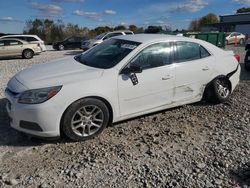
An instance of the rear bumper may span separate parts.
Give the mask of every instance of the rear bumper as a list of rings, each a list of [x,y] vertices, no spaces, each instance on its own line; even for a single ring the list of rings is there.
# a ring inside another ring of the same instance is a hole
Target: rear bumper
[[[40,46],[42,51],[43,52],[47,51],[47,50],[44,44]]]
[[[242,66],[238,65],[236,70],[228,74],[227,76],[229,79],[231,83],[232,89],[231,87],[231,91],[233,91],[239,82],[240,80],[241,67]]]

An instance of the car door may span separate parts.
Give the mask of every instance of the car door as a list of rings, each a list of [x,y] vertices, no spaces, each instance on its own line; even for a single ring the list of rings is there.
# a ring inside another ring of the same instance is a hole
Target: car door
[[[176,72],[174,95],[174,102],[179,102],[193,99],[203,94],[202,92],[204,88],[211,79],[212,73],[212,62],[214,62],[214,57],[202,46],[196,43],[188,42],[176,42],[175,54]]]
[[[80,48],[81,46],[81,44],[82,38],[78,37],[75,37],[74,46],[74,48]]]
[[[22,55],[22,53],[23,45],[20,41],[11,39],[12,40],[7,41],[9,42],[7,47],[8,49],[9,55]]]
[[[232,33],[229,38],[228,42],[229,44],[234,43],[235,43],[236,39],[237,41],[236,36],[237,36],[236,33]]]
[[[1,40],[3,41],[0,41],[0,57],[2,57],[6,56],[7,52],[7,50],[5,44],[5,40]]]
[[[70,49],[74,48],[74,46],[75,38],[73,37],[71,37],[67,39],[64,43],[64,47]]]
[[[120,116],[127,116],[144,111],[150,110],[161,106],[166,105],[171,103],[173,98],[173,91],[175,75],[175,65],[171,63],[173,59],[173,46],[169,43],[156,43],[158,44],[153,44],[147,47],[143,50],[138,53],[128,64],[125,68],[132,65],[141,66],[142,72],[135,75],[131,74],[132,75],[124,74],[120,74],[118,78],[119,101],[120,107]],[[135,76],[137,77],[138,83],[133,83],[131,78]]]

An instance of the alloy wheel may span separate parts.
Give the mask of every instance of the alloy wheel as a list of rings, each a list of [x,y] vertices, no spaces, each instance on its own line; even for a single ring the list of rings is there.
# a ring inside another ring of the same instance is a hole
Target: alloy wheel
[[[80,108],[80,109],[76,111],[72,118],[71,123],[71,127],[74,133],[81,137],[87,137],[92,135],[96,133],[102,126],[104,122],[104,114],[103,112],[98,106],[94,105],[87,105]]]
[[[227,98],[230,93],[230,90],[228,89],[228,85],[224,82],[221,80],[217,80],[216,84],[218,93],[222,98]]]

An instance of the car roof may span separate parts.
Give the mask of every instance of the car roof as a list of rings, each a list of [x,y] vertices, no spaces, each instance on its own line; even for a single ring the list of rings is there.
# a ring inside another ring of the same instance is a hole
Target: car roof
[[[1,37],[17,36],[21,36],[32,37],[39,37],[36,35],[32,35],[20,34],[17,34],[13,35],[5,35]]]
[[[128,30],[114,30],[116,31],[111,31],[106,33],[111,33],[124,32],[129,32],[134,33],[132,31]]]
[[[19,41],[26,44],[27,43],[29,42],[15,38],[0,38],[0,41],[13,40]]]
[[[178,40],[187,41],[193,41],[197,42],[198,40],[186,37],[180,36],[169,35],[163,34],[136,34],[134,35],[124,35],[113,37],[119,39],[120,39],[133,41],[141,43],[152,43],[154,42],[167,40],[172,41],[180,41]]]
[[[36,35],[31,35],[21,34],[17,34],[15,35],[5,35],[1,37],[0,36],[0,40],[1,38],[5,38],[8,37],[6,38],[12,37],[10,38],[14,37],[12,38],[17,37],[33,37],[39,40],[40,41],[42,40]]]

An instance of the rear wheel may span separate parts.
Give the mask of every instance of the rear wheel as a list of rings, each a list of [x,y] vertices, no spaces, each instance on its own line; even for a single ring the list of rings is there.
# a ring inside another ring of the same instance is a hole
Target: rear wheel
[[[207,87],[205,92],[205,97],[208,102],[219,103],[221,103],[227,101],[229,97],[231,92],[230,89],[230,82],[227,78],[223,77],[219,78],[217,78],[212,81]]]
[[[22,57],[26,59],[30,59],[34,56],[34,52],[32,50],[28,49],[27,49],[23,51],[22,56]]]
[[[81,141],[85,140],[90,139],[101,133],[107,125],[108,124],[110,115],[109,116],[109,111],[106,105],[101,101],[97,99],[89,98],[85,98],[87,99],[82,99],[72,104],[66,111],[62,119],[62,122],[61,127],[63,132],[66,136],[72,140],[77,141]]]

